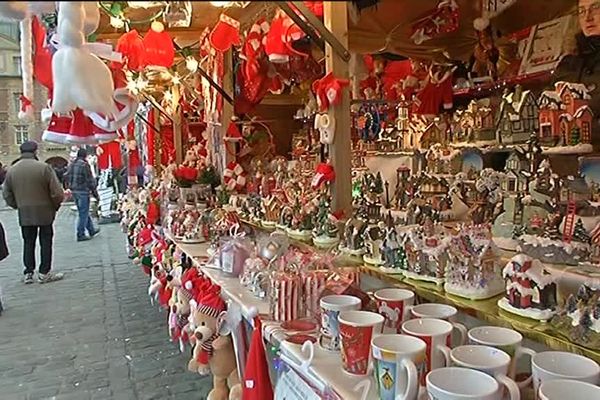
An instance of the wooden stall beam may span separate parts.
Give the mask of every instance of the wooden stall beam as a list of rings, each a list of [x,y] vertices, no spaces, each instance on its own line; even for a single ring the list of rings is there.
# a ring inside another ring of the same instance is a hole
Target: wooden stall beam
[[[351,161],[350,110],[350,95],[349,90],[342,90],[342,102],[328,112],[335,118],[336,123],[333,144],[329,146],[330,161],[335,171],[336,177],[332,187],[333,201],[333,209],[337,211],[341,209],[348,218],[352,213],[352,203],[351,190],[352,186],[351,173]],[[326,28],[333,34],[345,49],[348,44],[348,29],[347,2],[341,2],[325,1],[324,6],[324,20]],[[326,73],[332,73],[338,79],[349,79],[349,71],[347,61],[328,43],[325,48],[326,60]]]

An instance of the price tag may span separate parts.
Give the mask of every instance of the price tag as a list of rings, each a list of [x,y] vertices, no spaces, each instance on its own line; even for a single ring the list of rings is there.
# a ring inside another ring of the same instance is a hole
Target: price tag
[[[293,370],[290,369],[283,374],[276,385],[275,396],[275,400],[319,400],[320,398],[308,384],[302,380],[302,378]]]

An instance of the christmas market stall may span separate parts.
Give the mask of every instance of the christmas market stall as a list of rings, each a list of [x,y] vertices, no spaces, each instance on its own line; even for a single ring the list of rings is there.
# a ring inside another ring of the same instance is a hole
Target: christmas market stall
[[[573,399],[600,398],[600,108],[598,57],[600,6],[596,1],[357,0],[353,1],[83,2],[2,2],[0,15],[20,22],[24,82],[21,119],[40,111],[48,123],[43,140],[78,146],[94,146],[105,196],[99,207],[105,220],[120,219],[132,264],[148,277],[148,295],[165,316],[165,336],[189,358],[189,373],[212,376],[211,400],[326,399],[565,399],[553,385],[561,384]],[[47,87],[51,100],[47,109],[34,109],[33,81]]]

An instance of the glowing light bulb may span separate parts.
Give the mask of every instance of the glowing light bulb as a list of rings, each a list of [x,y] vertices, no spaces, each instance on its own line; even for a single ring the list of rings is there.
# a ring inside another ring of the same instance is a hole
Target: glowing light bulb
[[[113,27],[117,29],[120,29],[124,27],[125,23],[125,22],[122,18],[113,16],[112,17],[111,15],[109,24]]]
[[[211,1],[209,2],[212,6],[216,7],[220,7],[223,8],[231,6],[231,4],[234,2],[230,1]]]
[[[199,64],[197,59],[192,56],[188,56],[186,59],[185,64],[187,69],[191,72],[196,72],[198,68]]]
[[[180,84],[181,80],[179,76],[180,75],[175,74],[172,79],[172,83],[175,85],[176,85]]]

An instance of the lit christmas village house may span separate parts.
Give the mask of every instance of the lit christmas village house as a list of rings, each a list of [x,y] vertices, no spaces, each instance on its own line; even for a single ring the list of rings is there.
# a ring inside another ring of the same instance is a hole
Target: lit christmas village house
[[[506,287],[505,297],[498,301],[498,306],[506,311],[529,318],[540,320],[548,320],[556,313],[557,297],[556,292],[557,288],[554,277],[548,272],[540,261],[532,258],[524,254],[518,254],[507,263],[502,272]]]
[[[593,114],[589,105],[590,96],[588,88],[584,84],[564,82],[556,82],[554,91],[544,91],[539,98],[540,109],[539,114],[539,131],[540,143],[548,145],[575,145],[580,143],[587,144],[591,143],[591,130]]]

